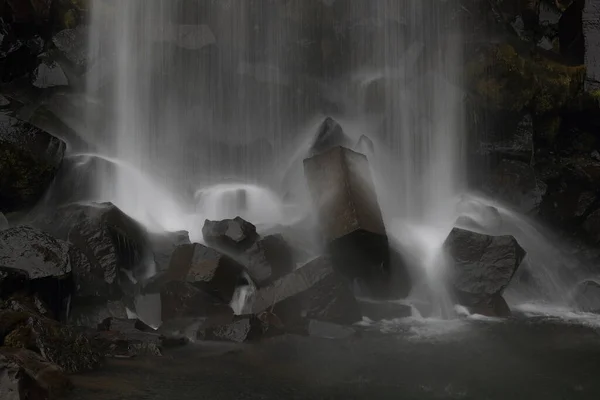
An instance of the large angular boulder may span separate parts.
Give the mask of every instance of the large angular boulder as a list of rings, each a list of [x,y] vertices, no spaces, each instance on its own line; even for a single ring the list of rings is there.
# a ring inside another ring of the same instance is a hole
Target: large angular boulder
[[[27,123],[0,113],[0,212],[11,212],[21,210],[31,206],[41,199],[54,178],[61,164],[66,147],[65,143],[59,139]]]
[[[256,292],[251,308],[252,313],[258,315],[265,311],[269,311],[278,317],[285,326],[291,329],[298,329],[304,326],[307,319],[326,321],[342,324],[350,324],[360,321],[362,317],[359,306],[349,286],[348,280],[334,270],[331,259],[327,257],[319,257]]]
[[[246,280],[246,268],[230,257],[203,245],[195,243],[181,245],[176,248],[171,256],[168,269],[156,275],[143,283],[143,293],[158,293],[164,290],[166,285],[172,282],[184,282],[192,285],[228,304],[231,300],[236,288],[242,280]]]
[[[240,343],[244,342],[260,340],[269,336],[280,334],[282,330],[268,324],[270,322],[253,315],[234,316],[229,322],[221,323],[206,323],[201,326],[197,333],[197,339],[215,341],[227,341]]]
[[[120,317],[121,313],[113,314],[109,305],[111,301],[120,303],[117,308],[121,309],[125,306],[135,311],[134,298],[136,294],[136,284],[139,279],[143,278],[154,261],[150,243],[145,229],[139,224],[111,203],[73,203],[58,208],[50,215],[36,219],[35,224],[44,230],[72,244],[70,255],[75,285],[75,291],[72,303],[73,314],[85,320],[83,312],[97,308],[104,309],[94,311],[93,315],[98,315],[99,320],[89,321],[93,326],[108,316]]]
[[[15,311],[8,309],[0,309],[0,320],[4,322],[0,326],[0,343],[8,347],[29,349],[37,352],[47,360],[61,367],[65,372],[70,373],[80,372],[93,369],[99,366],[102,360],[101,356],[93,347],[91,342],[84,334],[50,319],[34,313],[25,311]]]
[[[490,316],[505,316],[510,315],[510,310],[502,297],[503,292],[510,282],[526,254],[525,250],[521,247],[513,236],[491,236],[460,229],[454,228],[444,243],[444,247],[450,257],[450,285],[457,302],[466,307],[472,312]]]
[[[368,162],[365,156],[343,147],[335,147],[325,152],[304,160],[304,170],[312,198],[318,212],[319,223],[335,267],[351,279],[358,279],[366,283],[375,296],[388,290],[390,265],[390,256],[389,245]],[[407,278],[405,284],[397,294],[401,296],[409,293],[410,283]]]
[[[57,399],[67,394],[72,389],[72,384],[69,379],[59,367],[49,362],[34,352],[24,349],[16,349],[4,347],[0,347],[0,397],[4,400],[34,400]]]
[[[311,157],[325,152],[335,147],[340,146],[351,148],[353,144],[350,139],[343,130],[340,124],[331,117],[327,117],[321,124],[319,127],[309,150],[309,156]]]
[[[153,253],[157,272],[166,271],[169,267],[169,263],[172,255],[176,248],[181,245],[187,245],[191,244],[189,237],[189,233],[185,231],[178,231],[174,232],[154,233],[148,234]]]
[[[208,317],[216,315],[233,315],[233,311],[228,304],[213,296],[201,289],[187,282],[177,281],[172,281],[165,284],[161,289],[161,314],[163,322],[179,318],[194,317]]]
[[[269,235],[262,238],[257,234],[255,226],[239,217],[233,219],[218,221],[206,221],[203,227],[203,235],[207,244],[227,254],[246,267],[249,274],[254,281],[259,284],[265,284],[293,270],[294,266],[294,258],[292,249],[281,235]]]
[[[26,226],[18,226],[0,232],[0,263],[3,267],[4,282],[17,285],[6,289],[12,292],[20,287],[38,294],[51,308],[56,316],[62,315],[66,311],[68,298],[72,293],[72,285],[71,276],[72,268],[69,254],[70,248],[69,244],[32,227]],[[13,294],[7,292],[6,295]]]

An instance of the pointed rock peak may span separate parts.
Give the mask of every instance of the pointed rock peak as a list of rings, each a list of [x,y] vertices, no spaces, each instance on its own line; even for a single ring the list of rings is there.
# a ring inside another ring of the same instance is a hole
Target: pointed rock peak
[[[312,156],[317,155],[337,146],[341,146],[351,148],[352,144],[350,138],[346,135],[341,126],[336,120],[328,116],[321,124],[318,129],[308,155]]]

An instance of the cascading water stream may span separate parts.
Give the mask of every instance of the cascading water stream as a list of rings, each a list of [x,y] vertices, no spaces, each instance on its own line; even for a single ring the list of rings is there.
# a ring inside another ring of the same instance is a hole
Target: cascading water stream
[[[267,230],[276,225],[292,225],[313,216],[302,170],[302,159],[306,156],[315,128],[307,129],[315,115],[331,112],[355,142],[364,133],[375,143],[375,154],[368,154],[380,206],[391,241],[399,242],[423,270],[437,297],[437,316],[452,316],[452,302],[442,283],[446,273],[442,245],[458,217],[468,215],[481,221],[481,205],[494,205],[502,216],[502,228],[481,222],[481,232],[491,234],[513,234],[528,252],[527,269],[547,300],[558,303],[566,285],[557,265],[562,256],[535,225],[498,204],[479,198],[457,210],[460,196],[467,188],[465,137],[460,16],[448,12],[447,2],[422,0],[339,0],[308,8],[307,3],[264,0],[230,1],[133,0],[110,2],[95,0],[92,4],[89,57],[94,63],[88,74],[88,94],[112,106],[104,117],[105,126],[92,126],[99,116],[90,114],[90,129],[97,129],[104,153],[99,157],[115,166],[113,173],[96,176],[98,200],[111,201],[145,225],[156,230],[188,230],[192,240],[202,242],[201,228],[204,219],[232,218],[239,215]],[[520,285],[507,294],[513,303],[527,300]],[[235,307],[241,310],[250,287],[238,292]]]

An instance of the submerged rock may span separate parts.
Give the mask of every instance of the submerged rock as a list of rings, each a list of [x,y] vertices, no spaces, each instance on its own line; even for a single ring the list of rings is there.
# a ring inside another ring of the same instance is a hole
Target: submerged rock
[[[71,390],[72,384],[69,379],[60,368],[44,359],[39,355],[29,350],[0,347],[0,397],[4,400],[33,400],[58,399],[65,395]]]
[[[252,315],[246,316],[237,316],[233,317],[231,322],[223,324],[214,324],[208,323],[200,327],[197,338],[201,340],[228,341],[241,343],[242,342],[257,340],[263,338],[269,333],[279,334],[281,332],[271,327],[270,328],[269,324]]]
[[[61,164],[66,147],[64,142],[37,128],[27,123],[0,113],[0,212],[10,212],[22,210],[35,204],[43,195],[52,182]]]
[[[374,295],[385,296],[389,290],[390,256],[389,245],[368,162],[365,156],[343,147],[336,147],[314,157],[304,160],[304,170],[313,201],[318,211],[319,223],[335,268],[351,279],[358,279],[364,282]],[[397,295],[402,296],[408,294],[411,285],[409,275],[404,273],[404,283],[395,288]]]
[[[349,282],[340,275],[334,271],[330,257],[319,257],[271,284],[257,291],[252,308],[253,314],[259,314],[265,310],[269,310],[280,319],[286,328],[295,329],[303,328],[307,319],[312,319],[342,324],[351,324],[358,321],[362,318],[357,302],[349,286]]]
[[[525,250],[521,247],[513,236],[490,236],[460,229],[454,228],[444,243],[444,247],[451,259],[450,280],[451,287],[458,303],[466,307],[472,312],[490,316],[506,316],[511,314],[502,296],[503,291],[507,287],[526,254]]]
[[[325,152],[335,147],[340,146],[351,148],[352,144],[350,138],[345,133],[337,121],[330,117],[327,117],[321,124],[318,129],[309,151],[309,156],[311,157]]]

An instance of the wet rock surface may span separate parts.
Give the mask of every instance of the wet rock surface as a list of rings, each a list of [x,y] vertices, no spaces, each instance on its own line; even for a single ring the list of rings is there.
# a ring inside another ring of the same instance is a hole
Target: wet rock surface
[[[0,393],[2,399],[11,400],[33,400],[58,399],[70,392],[72,388],[72,384],[70,380],[59,367],[47,361],[37,354],[31,351],[23,349],[12,349],[4,347],[0,347]]]
[[[61,164],[66,147],[64,142],[30,124],[4,114],[0,112],[0,212],[9,212],[18,211],[34,205],[43,195],[50,185]]]
[[[474,312],[492,316],[506,316],[511,313],[502,296],[503,292],[510,282],[526,254],[525,250],[519,245],[513,236],[490,236],[454,228],[443,245],[450,257],[452,265],[449,277],[454,294],[458,303],[465,306]]]
[[[585,312],[600,313],[600,283],[596,280],[588,280],[581,283],[575,288],[575,292],[573,298],[573,304],[576,308]]]
[[[325,152],[335,147],[340,146],[351,148],[352,144],[350,138],[346,135],[341,126],[337,121],[330,117],[327,117],[320,125],[314,138],[309,151],[309,156],[314,156]]]

